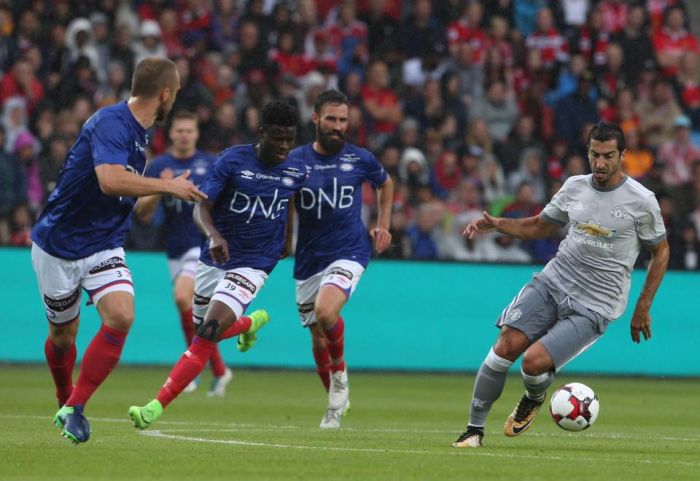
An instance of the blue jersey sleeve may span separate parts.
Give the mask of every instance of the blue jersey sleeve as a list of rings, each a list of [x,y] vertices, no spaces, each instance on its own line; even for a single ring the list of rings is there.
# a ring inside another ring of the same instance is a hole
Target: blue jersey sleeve
[[[383,167],[372,153],[366,150],[365,149],[366,157],[366,178],[372,185],[375,188],[385,183],[387,179],[388,175]]]
[[[130,137],[128,129],[115,116],[106,116],[100,118],[94,127],[91,142],[91,147],[94,165],[96,166],[104,164],[117,164],[127,166],[129,161],[129,147]]]
[[[229,179],[231,172],[231,161],[223,152],[215,162],[210,172],[200,190],[206,194],[210,202],[215,202],[225,187]]]

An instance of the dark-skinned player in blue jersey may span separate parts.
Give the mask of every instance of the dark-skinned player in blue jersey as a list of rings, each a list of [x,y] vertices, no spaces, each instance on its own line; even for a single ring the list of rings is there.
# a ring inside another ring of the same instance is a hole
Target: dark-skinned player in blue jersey
[[[134,319],[133,287],[123,247],[136,197],[157,194],[166,194],[188,201],[199,201],[207,197],[188,180],[189,171],[170,180],[141,177],[146,164],[145,150],[148,143],[148,129],[158,120],[163,120],[171,109],[181,84],[174,62],[161,58],[146,58],[138,64],[133,75],[131,96],[128,101],[102,108],[88,119],[68,154],[57,185],[32,232],[32,259],[49,324],[49,335],[45,343],[45,355],[55,384],[59,410],[54,417],[54,423],[61,428],[63,436],[77,444],[89,440],[90,426],[84,414],[84,407],[94,392],[118,363],[124,343]],[[72,374],[76,356],[75,340],[78,334],[81,288],[86,291],[101,317],[102,325],[83,355],[77,385],[73,385]]]
[[[160,203],[165,213],[164,229],[169,270],[174,287],[173,292],[187,346],[189,346],[195,334],[195,326],[193,319],[192,306],[197,263],[200,256],[203,237],[193,220],[194,203],[185,201],[171,196],[154,195],[140,198],[136,205],[136,214],[143,223],[150,223]],[[190,172],[190,180],[197,186],[202,185],[207,176],[216,157],[196,148],[199,133],[196,114],[182,110],[173,113],[169,130],[171,145],[168,152],[156,158],[149,164],[145,176],[168,179],[176,177],[186,171]],[[227,385],[232,380],[232,372],[225,365],[219,350],[215,347],[210,360],[210,364],[214,379],[206,397],[224,397]],[[183,392],[192,392],[197,389],[198,383],[195,379]]]
[[[268,276],[284,253],[287,231],[287,216],[289,201],[306,183],[308,176],[306,164],[299,159],[287,158],[295,139],[299,119],[296,109],[286,102],[275,101],[265,106],[262,112],[259,143],[230,147],[220,154],[202,188],[208,199],[195,207],[195,221],[206,237],[197,269],[194,300],[194,317],[203,319],[189,348],[175,366],[155,398],[144,406],[133,406],[127,411],[137,429],[145,429],[161,416],[164,409],[201,373],[217,342],[238,335],[238,351],[246,351],[255,343],[257,331],[270,320],[265,310],[254,311],[249,317],[243,315],[264,284]]]

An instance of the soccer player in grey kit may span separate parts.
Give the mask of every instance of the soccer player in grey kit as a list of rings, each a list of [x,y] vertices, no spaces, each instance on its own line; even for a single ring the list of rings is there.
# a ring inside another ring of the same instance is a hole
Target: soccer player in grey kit
[[[632,341],[639,344],[641,335],[647,340],[651,338],[651,303],[665,273],[669,257],[669,249],[659,206],[654,194],[620,170],[625,153],[625,136],[617,125],[602,122],[593,126],[588,139],[588,157],[592,174],[570,177],[538,216],[520,219],[495,218],[485,213],[466,227],[464,235],[472,238],[479,234],[495,231],[521,239],[546,238],[568,223],[568,232],[555,257],[520,292],[496,321],[501,333],[481,365],[476,377],[469,421],[465,432],[452,444],[456,447],[476,448],[482,445],[485,422],[492,405],[501,396],[509,367],[523,354],[522,375],[526,392],[506,421],[504,431],[507,436],[517,436],[529,428],[544,400],[555,373],[595,342],[605,331],[609,323],[624,314],[629,294],[631,272],[642,244],[652,253],[647,277],[630,323]]]

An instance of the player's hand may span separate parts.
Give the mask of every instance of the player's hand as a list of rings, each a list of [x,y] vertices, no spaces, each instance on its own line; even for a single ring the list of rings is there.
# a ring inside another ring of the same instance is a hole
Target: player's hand
[[[376,227],[370,230],[370,237],[372,238],[374,247],[377,252],[380,253],[384,252],[389,246],[391,242],[392,236],[390,232],[384,228]]]
[[[211,235],[209,239],[210,242],[209,247],[210,255],[214,263],[221,264],[225,264],[229,260],[229,256],[228,245],[227,241],[217,232],[217,233]]]
[[[202,192],[191,182],[187,180],[190,175],[190,171],[188,170],[179,176],[173,179],[168,181],[169,185],[169,193],[176,197],[188,201],[195,201],[195,202],[203,200],[208,197]]]
[[[174,172],[170,169],[169,168],[165,168],[161,172],[159,176],[162,179],[169,180],[175,178]]]
[[[651,320],[650,313],[648,308],[640,307],[638,306],[635,310],[630,324],[632,341],[635,343],[640,343],[641,339],[640,333],[642,334],[645,340],[651,339]]]
[[[483,217],[480,218],[473,221],[463,230],[462,235],[471,239],[477,236],[477,235],[494,231],[497,227],[498,219],[490,215],[485,211],[483,211]]]

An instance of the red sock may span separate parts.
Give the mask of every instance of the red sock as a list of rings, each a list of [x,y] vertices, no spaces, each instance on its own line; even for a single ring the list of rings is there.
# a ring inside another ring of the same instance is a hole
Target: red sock
[[[221,336],[219,340],[220,341],[236,336],[249,330],[251,326],[251,319],[245,316],[241,316],[239,320],[238,318]]]
[[[332,363],[330,368],[331,372],[341,371],[345,370],[345,362],[343,358],[344,348],[344,320],[339,316],[335,325],[329,330],[324,329],[324,332],[328,341],[327,347]]]
[[[77,383],[70,397],[65,403],[70,406],[85,405],[94,392],[107,377],[118,362],[128,333],[107,326],[103,324],[100,329],[87,348],[83,357]]]
[[[212,369],[213,375],[216,377],[220,377],[224,375],[226,370],[226,366],[217,345],[215,345],[213,350],[209,361]]]
[[[60,405],[63,406],[71,395],[73,388],[72,376],[77,352],[76,347],[74,343],[67,348],[62,349],[55,345],[48,336],[45,343],[45,356],[56,387],[56,396]]]
[[[318,349],[314,347],[313,349],[313,353],[316,365],[316,371],[322,382],[326,391],[329,392],[330,382],[330,375],[331,361],[330,354],[327,348]]]
[[[190,345],[195,334],[195,326],[193,322],[193,318],[192,309],[188,309],[190,310],[180,312],[180,317],[182,329],[184,334],[187,346]]]
[[[168,378],[156,397],[160,402],[163,407],[165,407],[180,394],[185,387],[201,373],[210,357],[217,344],[195,335],[192,343],[171,371]]]

